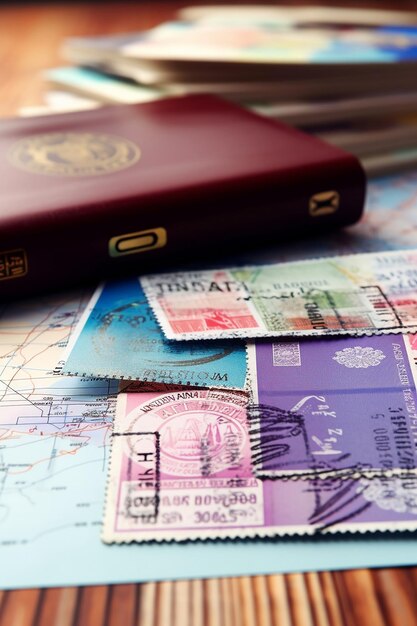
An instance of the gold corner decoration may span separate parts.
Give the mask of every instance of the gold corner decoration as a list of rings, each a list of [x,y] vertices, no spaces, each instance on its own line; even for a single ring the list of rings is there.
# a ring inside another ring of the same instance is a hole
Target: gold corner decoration
[[[113,237],[109,241],[108,251],[111,257],[118,257],[126,255],[149,251],[164,247],[167,242],[167,232],[165,228],[160,227],[131,233],[128,233]]]
[[[0,251],[0,281],[24,277],[28,272],[28,266],[26,252],[22,249],[12,249],[14,250]]]
[[[338,210],[340,203],[340,196],[338,192],[334,190],[317,193],[311,196],[309,202],[309,214],[313,217],[318,217],[334,213]]]

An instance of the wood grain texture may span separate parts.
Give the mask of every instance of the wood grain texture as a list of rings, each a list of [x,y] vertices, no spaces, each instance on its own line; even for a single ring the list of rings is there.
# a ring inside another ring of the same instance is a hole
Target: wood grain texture
[[[0,622],[1,626],[34,626],[38,623],[39,611],[41,605],[41,601],[44,591],[37,589],[26,589],[24,590],[18,590],[6,593],[1,607]]]
[[[78,588],[34,589],[4,592],[0,596],[0,626],[163,626],[264,626],[415,626],[417,613],[416,587],[417,568],[399,569],[364,570],[248,577],[221,579],[151,583]]]
[[[390,569],[263,576],[208,580],[201,580],[76,588],[34,589],[0,592],[0,626],[415,626],[417,622],[417,568]],[[59,52],[62,38],[72,35],[85,35],[145,29],[172,17],[176,9],[190,2],[185,1],[180,3],[158,2],[87,4],[60,4],[24,6],[0,5],[0,115],[14,115],[20,107],[36,105],[41,102],[43,88],[40,73],[46,68],[62,63]],[[370,6],[417,9],[417,2],[375,2],[366,3]],[[359,0],[349,4],[364,6]]]
[[[110,587],[106,586],[96,586],[94,587],[89,587],[81,588],[79,598],[77,613],[75,623],[76,621],[77,626],[105,626],[108,610],[108,603],[110,595]]]
[[[74,623],[80,592],[78,588],[67,588],[63,589],[47,589],[43,591],[40,601],[36,623],[40,626],[70,626]]]

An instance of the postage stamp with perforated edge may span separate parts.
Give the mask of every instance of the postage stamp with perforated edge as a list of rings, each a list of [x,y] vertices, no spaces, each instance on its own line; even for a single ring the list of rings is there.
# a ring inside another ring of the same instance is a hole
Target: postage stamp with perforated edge
[[[184,342],[174,342],[166,340],[156,321],[137,279],[131,278],[102,284],[96,291],[89,303],[68,347],[65,360],[60,369],[60,374],[108,378],[204,387],[244,389],[246,380],[246,354],[244,341]]]
[[[373,479],[311,476],[305,480],[262,480],[254,474],[250,444],[250,422],[247,418],[248,398],[242,393],[209,390],[187,390],[175,392],[119,394],[116,420],[114,428],[102,538],[105,543],[116,543],[271,537],[280,535],[417,529],[417,476],[406,475]]]
[[[170,339],[252,338],[259,337],[301,337],[335,335],[365,335],[389,333],[417,333],[417,250],[361,254],[252,267],[208,271],[176,273],[142,277],[141,283],[165,335]]]
[[[248,409],[252,447],[252,457],[255,475],[264,478],[307,478],[313,476],[365,477],[413,474],[417,472],[417,411],[416,374],[414,337],[402,335],[382,335],[380,336],[273,343],[259,342],[248,345],[249,372],[252,383],[253,402]]]

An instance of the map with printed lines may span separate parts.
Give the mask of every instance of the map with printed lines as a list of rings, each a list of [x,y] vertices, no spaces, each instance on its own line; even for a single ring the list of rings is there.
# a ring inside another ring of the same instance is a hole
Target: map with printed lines
[[[40,299],[35,303],[22,303],[2,309],[0,321],[0,560],[4,563],[5,552],[18,545],[36,543],[41,536],[60,535],[62,541],[68,540],[68,529],[84,528],[87,524],[97,526],[97,534],[101,521],[102,497],[94,480],[89,484],[88,477],[106,474],[109,435],[115,404],[116,384],[105,381],[76,379],[53,375],[54,369],[60,362],[70,334],[85,304],[85,297],[72,295]]]

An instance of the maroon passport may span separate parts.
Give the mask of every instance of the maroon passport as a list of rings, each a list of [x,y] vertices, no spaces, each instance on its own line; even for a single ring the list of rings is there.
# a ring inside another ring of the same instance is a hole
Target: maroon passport
[[[209,96],[189,96],[136,105],[107,107],[91,111],[32,118],[5,120],[0,123],[0,298],[28,295],[49,289],[70,286],[88,280],[174,267],[179,259],[196,261],[246,245],[281,239],[291,233],[348,225],[359,219],[363,209],[366,177],[356,158],[300,131],[261,117],[220,99]]]

